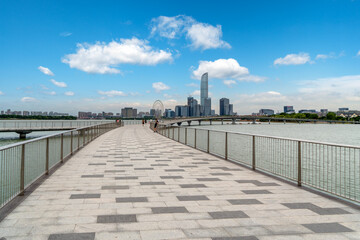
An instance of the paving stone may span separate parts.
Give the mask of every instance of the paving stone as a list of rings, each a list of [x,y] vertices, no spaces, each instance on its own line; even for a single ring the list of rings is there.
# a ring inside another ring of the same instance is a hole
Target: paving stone
[[[188,210],[184,207],[155,207],[151,208],[153,213],[155,214],[172,213],[188,213]]]
[[[154,170],[154,168],[149,168],[151,167],[147,168],[134,168],[134,170]]]
[[[209,214],[212,218],[217,219],[237,218],[249,218],[249,216],[242,211],[220,211],[218,212],[209,212]]]
[[[181,176],[160,176],[161,179],[183,179],[183,177]]]
[[[89,163],[91,164],[87,164],[91,166],[92,165],[96,165],[94,166],[101,165],[106,165],[106,163]]]
[[[136,176],[127,176],[125,177],[115,177],[115,180],[134,180],[139,178]]]
[[[151,164],[151,166],[170,166],[167,164]]]
[[[197,178],[198,181],[221,181],[221,179],[217,178]]]
[[[199,166],[191,165],[183,165],[178,167],[185,168],[196,168]]]
[[[80,177],[85,178],[102,178],[105,176],[103,175],[83,175]]]
[[[186,170],[182,169],[167,169],[164,171],[169,172],[183,172]]]
[[[273,193],[267,190],[242,190],[242,192],[244,192],[246,194],[271,194]]]
[[[213,240],[258,240],[258,238],[254,236],[240,236],[238,237],[218,237],[210,238]]]
[[[102,186],[102,188],[100,189],[105,190],[118,190],[125,189],[129,189],[129,186],[121,185],[114,185],[110,186]]]
[[[224,176],[233,175],[230,173],[210,173],[211,175],[216,176]]]
[[[122,223],[137,222],[136,215],[134,214],[129,214],[125,215],[101,215],[97,217],[97,223]]]
[[[49,240],[91,240],[95,239],[95,233],[93,232],[89,233],[74,233],[56,234],[51,234],[48,239]]]
[[[353,232],[353,230],[346,227],[338,223],[315,223],[313,224],[303,224],[303,226],[311,230],[316,233],[331,233],[348,232]]]
[[[100,198],[101,194],[72,194],[70,197],[70,199],[87,199]]]
[[[121,172],[125,172],[125,170],[105,170],[105,173],[112,173]]]
[[[181,201],[194,201],[209,200],[209,198],[204,195],[194,195],[190,196],[177,196],[178,200]]]
[[[115,167],[131,167],[134,165],[132,164],[119,164],[115,165]]]
[[[233,199],[229,200],[226,200],[233,205],[246,205],[259,204],[263,204],[263,203],[256,199]]]
[[[207,186],[203,184],[181,184],[180,187],[183,188],[206,188]]]
[[[140,185],[165,185],[165,182],[140,182]]]
[[[148,199],[145,197],[124,197],[120,198],[116,198],[116,202],[118,203],[131,202],[148,202]]]

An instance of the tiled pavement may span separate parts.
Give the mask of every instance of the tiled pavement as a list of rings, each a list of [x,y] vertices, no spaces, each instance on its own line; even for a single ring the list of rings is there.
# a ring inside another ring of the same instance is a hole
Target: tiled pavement
[[[360,239],[360,211],[334,201],[241,167],[173,141],[152,132],[146,127],[133,125],[110,131],[89,144],[68,161],[38,188],[8,216],[0,224],[0,239],[36,239],[40,240],[109,239],[255,239]]]

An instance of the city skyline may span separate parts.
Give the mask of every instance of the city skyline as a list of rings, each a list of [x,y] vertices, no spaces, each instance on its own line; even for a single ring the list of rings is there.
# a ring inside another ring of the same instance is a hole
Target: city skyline
[[[328,109],[334,111],[343,106],[358,110],[360,101],[360,43],[359,17],[360,1],[279,1],[225,2],[221,5],[214,1],[174,1],[170,3],[166,1],[133,3],[122,4],[116,1],[105,1],[102,6],[95,1],[87,1],[86,7],[82,2],[4,1],[0,2],[0,32],[0,46],[2,54],[0,76],[0,101],[2,109],[45,111],[53,110],[77,115],[77,111],[108,112],[118,112],[125,107],[133,107],[141,111],[149,111],[156,99],[161,99],[167,109],[186,104],[186,96],[192,96],[201,102],[200,89],[202,73],[209,72],[208,89],[213,109],[219,114],[219,100],[224,97],[230,99],[234,107],[233,111],[239,114],[250,114],[261,109],[272,109],[276,112],[281,112],[284,105],[290,105],[297,109]],[[206,3],[206,12],[202,10]]]

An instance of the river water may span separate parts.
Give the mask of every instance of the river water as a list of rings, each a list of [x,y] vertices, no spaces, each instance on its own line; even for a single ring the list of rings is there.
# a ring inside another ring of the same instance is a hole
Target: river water
[[[53,134],[60,133],[60,131],[36,131],[26,135],[26,139],[19,139],[19,134],[12,132],[0,132],[0,147],[3,146],[11,144],[28,140],[44,136]]]
[[[360,146],[360,125],[356,124],[305,124],[285,123],[287,124],[279,123],[273,123],[249,124],[247,123],[234,125],[230,123],[222,125],[218,123],[211,125],[203,122],[201,126],[192,126],[192,128],[197,128],[215,130],[228,131],[242,133],[263,135],[270,136],[292,138],[304,140],[332,143],[350,145]]]

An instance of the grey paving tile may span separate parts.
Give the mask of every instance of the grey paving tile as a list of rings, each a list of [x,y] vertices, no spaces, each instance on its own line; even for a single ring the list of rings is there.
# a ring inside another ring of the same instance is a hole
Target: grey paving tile
[[[85,178],[102,178],[105,176],[103,175],[83,175],[80,177]]]
[[[257,186],[280,186],[279,184],[275,183],[267,182],[269,183],[264,183],[257,180],[238,180],[235,182],[242,183],[251,183]]]
[[[81,199],[96,198],[100,198],[101,196],[101,194],[72,194],[70,197],[70,199]]]
[[[128,214],[124,215],[101,215],[97,217],[97,223],[126,223],[137,222],[137,219],[135,214]]]
[[[182,168],[196,168],[199,166],[193,165],[183,165],[178,167]]]
[[[192,162],[192,164],[210,164],[207,162]]]
[[[198,181],[223,181],[221,179],[217,178],[197,178]]]
[[[170,166],[167,164],[151,164],[151,166]]]
[[[134,165],[132,164],[118,164],[113,166],[117,167],[131,167]]]
[[[311,209],[311,210],[320,215],[338,215],[347,214],[351,214],[351,213],[346,211],[346,210],[339,208],[317,208],[315,209]]]
[[[91,163],[87,164],[91,166],[92,165],[98,166],[99,165],[106,165],[106,163]]]
[[[161,179],[183,179],[183,177],[181,176],[160,176]]]
[[[165,182],[140,182],[140,185],[165,185]]]
[[[118,190],[125,189],[129,189],[129,186],[123,185],[111,185],[107,186],[102,186],[101,190],[102,189],[103,190]]]
[[[148,201],[147,197],[122,197],[120,198],[116,198],[116,202],[118,203],[131,202],[148,202]]]
[[[89,233],[74,233],[56,234],[51,234],[48,239],[49,240],[91,240],[95,239],[95,232],[91,232]]]
[[[154,168],[146,167],[142,168],[134,168],[134,170],[154,170]]]
[[[242,192],[244,192],[246,194],[271,194],[273,193],[267,190],[242,190]]]
[[[166,172],[183,172],[186,170],[182,169],[165,169]]]
[[[171,160],[154,160],[157,162],[171,162]]]
[[[342,225],[338,223],[316,223],[312,224],[301,224],[305,227],[316,233],[332,233],[349,232],[353,232],[353,230]]]
[[[184,207],[155,207],[151,208],[153,213],[156,214],[174,213],[188,213],[188,210]]]
[[[263,204],[263,203],[256,199],[233,199],[229,200],[226,200],[233,205],[246,205],[259,204]]]
[[[134,180],[139,178],[136,176],[127,176],[125,177],[115,177],[115,180]]]
[[[178,200],[181,201],[196,201],[205,200],[209,200],[209,198],[204,195],[193,195],[191,196],[177,196]]]
[[[125,172],[125,170],[105,170],[105,173],[112,173],[121,172]]]
[[[183,188],[206,188],[207,186],[203,184],[181,184],[180,187]]]
[[[212,218],[216,219],[220,219],[237,218],[249,218],[249,216],[242,211],[220,211],[216,212],[209,212],[209,214]]]
[[[211,175],[216,176],[224,176],[233,175],[230,173],[210,173]]]

